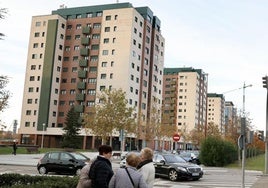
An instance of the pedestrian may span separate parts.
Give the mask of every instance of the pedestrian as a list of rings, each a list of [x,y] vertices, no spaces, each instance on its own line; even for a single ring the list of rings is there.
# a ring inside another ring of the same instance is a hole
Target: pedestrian
[[[140,157],[133,153],[130,154],[126,156],[126,167],[124,168],[119,168],[116,172],[111,179],[109,184],[109,188],[132,188],[130,187],[139,188],[148,188],[148,187],[141,173],[137,171],[137,169],[136,168],[140,161]]]
[[[110,160],[112,156],[112,150],[111,146],[105,145],[101,145],[99,148],[99,154],[95,160],[92,164],[89,171],[89,178],[91,179],[92,183],[92,188],[108,188],[109,182],[113,175],[112,165]]]
[[[16,155],[16,153],[17,147],[16,142],[13,142],[13,154]]]
[[[141,154],[140,155],[141,161],[137,167],[138,171],[142,174],[144,179],[148,186],[148,188],[153,188],[153,186],[155,178],[155,168],[153,164],[153,150],[147,147],[141,150]]]
[[[89,177],[89,172],[91,164],[88,164],[84,166],[81,170],[81,172],[79,176],[79,180],[76,188],[87,188],[91,186],[91,179]]]

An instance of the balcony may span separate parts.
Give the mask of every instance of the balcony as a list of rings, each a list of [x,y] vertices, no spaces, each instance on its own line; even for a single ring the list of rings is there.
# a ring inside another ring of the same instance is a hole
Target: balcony
[[[84,105],[75,105],[74,108],[75,111],[81,113],[84,111]]]
[[[82,33],[85,34],[90,34],[90,27],[83,27],[82,29]]]
[[[82,48],[80,51],[80,55],[83,56],[88,56],[89,54],[89,49],[87,48]]]
[[[87,67],[88,65],[88,60],[82,59],[80,60],[79,61],[79,66],[82,67]]]
[[[77,87],[78,89],[83,90],[86,88],[86,83],[84,82],[78,82]]]
[[[79,93],[77,93],[76,96],[76,100],[79,101],[84,101],[85,97],[85,94]]]
[[[87,71],[83,70],[79,70],[78,73],[78,77],[81,78],[86,78],[87,76]]]
[[[90,41],[90,38],[84,37],[82,37],[81,42],[82,45],[88,45]]]

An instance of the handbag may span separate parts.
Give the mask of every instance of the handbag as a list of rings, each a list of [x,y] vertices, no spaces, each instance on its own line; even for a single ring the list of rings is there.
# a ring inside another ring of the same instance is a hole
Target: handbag
[[[134,187],[135,187],[134,184],[133,180],[130,175],[128,170],[127,169],[126,167],[125,169],[130,179],[133,186]]]

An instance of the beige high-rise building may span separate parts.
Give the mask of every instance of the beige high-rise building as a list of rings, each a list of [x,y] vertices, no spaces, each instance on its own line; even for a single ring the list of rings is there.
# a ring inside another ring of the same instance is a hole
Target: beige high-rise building
[[[137,115],[141,115],[141,124],[145,124],[150,117],[150,111],[153,104],[162,107],[162,84],[164,60],[164,50],[165,42],[161,32],[161,22],[148,7],[134,7],[129,3],[118,3],[114,4],[69,8],[63,7],[53,11],[51,15],[33,16],[29,42],[22,111],[19,133],[21,135],[20,142],[24,144],[41,145],[42,143],[46,147],[60,147],[66,115],[72,105],[82,115],[98,102],[95,97],[102,89],[122,89],[126,94],[129,105],[135,107]],[[94,135],[87,135],[82,129],[81,134],[83,138],[83,148],[94,148]],[[113,147],[118,148],[118,134],[113,137]],[[139,138],[139,145],[144,145],[144,136]]]
[[[224,133],[225,129],[224,111],[225,107],[225,99],[223,95],[224,94],[208,93],[207,98],[208,96],[207,118],[207,122],[208,124],[212,124],[218,127],[220,133]]]
[[[206,124],[207,93],[207,89],[208,81],[207,74],[200,69],[194,69],[190,67],[186,68],[164,68],[163,93],[163,114],[162,118],[163,122],[167,125],[174,126],[176,132],[181,135],[189,134],[191,130],[197,128]],[[187,141],[182,136],[180,142]]]

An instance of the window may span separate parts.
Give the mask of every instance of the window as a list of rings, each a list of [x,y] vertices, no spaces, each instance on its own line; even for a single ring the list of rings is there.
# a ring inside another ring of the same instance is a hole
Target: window
[[[37,27],[41,26],[41,21],[40,23],[39,21],[35,23],[36,28]]]
[[[74,89],[71,89],[70,92],[71,96],[72,95],[76,93]]]
[[[105,86],[100,86],[100,91],[104,91],[105,90]]]
[[[29,87],[31,88],[28,88],[28,92],[33,92],[33,87]]]
[[[77,20],[78,18],[82,18],[81,14],[77,14],[76,16]]]
[[[91,107],[95,105],[95,102],[93,101],[87,101],[87,106]]]
[[[71,30],[72,29],[72,25],[67,25],[67,30]]]
[[[95,44],[91,46],[91,49],[94,50],[99,50],[99,45],[97,44]]]
[[[79,50],[79,46],[74,46],[74,50],[77,51]]]
[[[104,29],[105,32],[110,32],[110,27],[105,27],[105,31]]]
[[[37,57],[37,54],[32,54],[32,59],[37,59],[38,55]]]
[[[33,46],[33,48],[38,48],[38,43],[34,43]]]
[[[93,13],[87,13],[86,16],[88,18],[93,17]]]
[[[100,38],[100,34],[93,34],[92,37],[92,39],[99,39]]]
[[[117,31],[117,26],[114,26],[114,27],[113,31]]]
[[[75,40],[79,40],[81,38],[80,35],[75,35]]]
[[[103,50],[102,55],[108,55],[108,50]]]
[[[34,37],[39,37],[40,35],[40,33],[39,32],[35,32],[34,35]]]
[[[71,40],[71,36],[67,35],[69,36],[66,36],[66,40]]]
[[[28,99],[27,102],[27,104],[32,104],[32,99]]]
[[[114,18],[116,21],[118,17],[118,15],[115,15]]]
[[[93,28],[101,28],[101,24],[99,23],[94,23],[93,26]]]
[[[72,67],[72,72],[77,72],[77,67]]]
[[[101,79],[106,79],[106,74],[101,74]]]
[[[65,51],[70,51],[70,46],[66,46],[65,49]]]
[[[88,81],[88,83],[96,83],[97,79],[96,81],[96,78],[89,78]]]
[[[102,16],[102,12],[97,12],[96,16],[97,14],[97,18],[98,17]]]
[[[111,16],[109,15],[110,16],[106,16],[106,20],[111,20]]]
[[[89,95],[95,95],[96,94],[96,90],[92,89],[89,89],[88,92]]]
[[[35,79],[35,77],[34,76],[30,76],[30,81],[34,81]]]
[[[36,65],[31,65],[31,70],[35,70],[36,69]]]
[[[76,29],[81,29],[81,24],[77,24],[76,27]]]
[[[107,62],[102,62],[102,67],[107,67]]]
[[[31,110],[26,110],[26,115],[31,115]]]
[[[110,73],[110,79],[113,79],[113,73]]]
[[[104,38],[103,44],[104,43],[109,43],[109,38]]]

